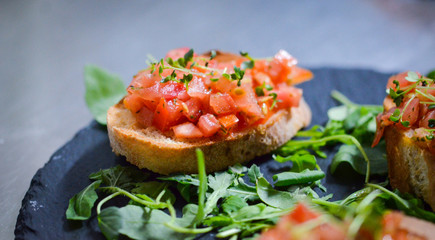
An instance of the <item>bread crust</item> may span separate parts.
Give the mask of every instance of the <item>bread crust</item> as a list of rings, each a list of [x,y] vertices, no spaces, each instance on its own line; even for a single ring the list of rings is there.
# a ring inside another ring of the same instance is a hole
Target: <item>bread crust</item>
[[[422,198],[431,206],[432,210],[435,210],[435,156],[428,150],[411,139],[412,133],[405,130],[400,129],[394,126],[390,126],[385,129],[384,135],[386,143],[387,156],[388,162],[390,183],[392,187],[397,189],[402,192],[412,193],[421,198]]]
[[[107,117],[108,134],[113,151],[117,154],[125,156],[127,161],[141,168],[145,168],[161,174],[184,173],[197,173],[197,162],[195,149],[199,148],[204,152],[207,172],[222,170],[237,163],[243,163],[251,160],[257,156],[263,155],[277,148],[292,138],[298,130],[309,125],[311,118],[311,110],[302,98],[299,107],[288,110],[280,110],[276,113],[264,124],[239,132],[230,134],[224,137],[220,136],[191,140],[178,139],[169,133],[165,134],[154,127],[143,128],[137,122],[133,115],[121,102],[111,107],[108,112]]]

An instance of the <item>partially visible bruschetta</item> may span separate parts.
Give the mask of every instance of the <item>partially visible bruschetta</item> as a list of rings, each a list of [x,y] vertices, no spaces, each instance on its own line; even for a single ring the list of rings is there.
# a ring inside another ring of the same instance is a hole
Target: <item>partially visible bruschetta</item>
[[[302,97],[302,90],[291,85],[313,78],[311,72],[296,66],[296,60],[284,51],[280,51],[275,57],[267,59],[253,59],[244,52],[242,56],[214,51],[201,55],[196,55],[190,49],[178,49],[170,52],[164,60],[153,64],[147,69],[138,73],[128,88],[128,95],[119,103],[109,109],[107,117],[107,125],[111,145],[115,153],[125,156],[127,160],[140,168],[146,168],[162,174],[197,172],[196,148],[201,148],[205,154],[207,172],[221,170],[233,164],[245,162],[271,151],[288,141],[300,129],[309,125],[311,118],[310,109]]]
[[[379,229],[366,229],[361,227],[354,238],[348,237],[349,222],[340,221],[331,216],[312,209],[302,203],[298,203],[290,213],[282,217],[276,226],[262,233],[258,240],[280,240],[284,239],[301,240],[307,239],[330,240],[345,240],[349,239],[368,240],[376,239],[401,240],[428,240],[433,239],[435,232],[435,224],[412,217],[407,216],[397,211],[389,212],[385,213],[378,225],[370,226]]]
[[[377,144],[383,135],[385,137],[389,172],[390,185],[402,192],[412,193],[423,199],[435,210],[435,142],[434,138],[435,122],[435,85],[434,80],[421,76],[420,74],[404,72],[393,76],[388,81],[387,88],[390,93],[384,101],[384,112],[378,115],[377,120],[377,132],[373,145]]]

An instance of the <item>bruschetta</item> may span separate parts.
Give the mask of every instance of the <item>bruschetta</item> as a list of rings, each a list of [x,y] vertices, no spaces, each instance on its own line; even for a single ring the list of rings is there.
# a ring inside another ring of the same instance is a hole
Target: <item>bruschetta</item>
[[[123,100],[109,109],[107,117],[107,125],[111,145],[115,153],[125,156],[127,161],[141,168],[145,168],[161,174],[182,173],[197,173],[196,148],[201,148],[205,155],[207,172],[221,170],[231,165],[245,162],[271,151],[288,141],[300,129],[308,125],[311,119],[311,111],[302,96],[302,90],[292,86],[312,78],[312,72],[296,66],[296,59],[282,49],[272,58],[254,59],[244,52],[239,55],[214,51],[199,55],[195,54],[192,49],[182,48],[170,51],[165,58],[160,61],[151,63],[149,67],[136,75],[127,89],[128,93]]]
[[[435,123],[435,85],[434,80],[420,75],[414,72],[405,72],[393,76],[388,80],[387,87],[388,96],[384,99],[384,112],[377,116],[377,132],[373,144],[374,147],[379,141],[383,135],[385,139],[388,163],[390,184],[394,188],[402,192],[412,193],[423,199],[435,210],[435,143],[434,139]]]
[[[376,239],[405,240],[432,240],[435,233],[435,224],[412,217],[407,216],[397,211],[386,212],[379,223],[372,227],[379,227],[378,232],[362,228],[357,232],[354,238],[348,236],[349,223],[338,220],[331,216],[312,209],[302,203],[298,203],[289,214],[282,217],[276,226],[262,233],[258,240],[281,240],[285,239],[300,240],[307,239],[330,240],[345,240],[349,239],[368,240]]]

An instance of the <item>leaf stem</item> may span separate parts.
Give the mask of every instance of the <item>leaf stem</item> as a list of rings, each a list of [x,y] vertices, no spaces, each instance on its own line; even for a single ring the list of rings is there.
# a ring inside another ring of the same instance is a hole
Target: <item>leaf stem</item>
[[[117,192],[113,193],[110,195],[106,197],[98,203],[96,210],[98,216],[100,214],[102,205],[106,202],[115,197],[121,194],[120,192]]]
[[[364,150],[359,142],[356,138],[351,135],[341,134],[342,135],[337,135],[329,136],[322,138],[314,140],[306,140],[292,141],[286,144],[287,145],[296,145],[294,144],[301,145],[309,145],[319,143],[325,143],[329,141],[336,140],[346,144],[348,143],[344,140],[349,140],[358,148],[367,164],[367,168],[366,172],[365,183],[369,183],[370,169],[370,162]]]
[[[192,223],[192,224],[201,223],[205,216],[204,208],[205,196],[208,187],[207,184],[207,179],[205,167],[205,162],[203,152],[198,148],[197,147],[196,151],[198,166],[199,190],[198,197],[198,211],[196,216]]]

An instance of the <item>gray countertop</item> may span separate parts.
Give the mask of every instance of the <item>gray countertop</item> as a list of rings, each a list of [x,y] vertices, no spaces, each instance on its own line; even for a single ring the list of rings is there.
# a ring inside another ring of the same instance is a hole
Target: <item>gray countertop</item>
[[[236,52],[243,50],[256,57],[271,56],[280,49],[285,49],[298,59],[300,64],[305,67],[328,66],[350,68],[367,68],[385,72],[412,70],[426,73],[435,67],[435,1],[387,0],[332,1],[227,1],[206,2],[202,1],[147,1],[122,3],[118,1],[1,1],[0,6],[0,87],[0,149],[2,165],[0,173],[0,239],[11,239],[21,202],[35,172],[47,162],[51,154],[73,137],[76,132],[88,124],[92,118],[86,107],[84,100],[83,67],[87,64],[95,64],[121,76],[127,84],[137,71],[146,67],[146,57],[148,53],[160,58],[170,49],[184,46],[193,47],[198,53],[212,48]]]

